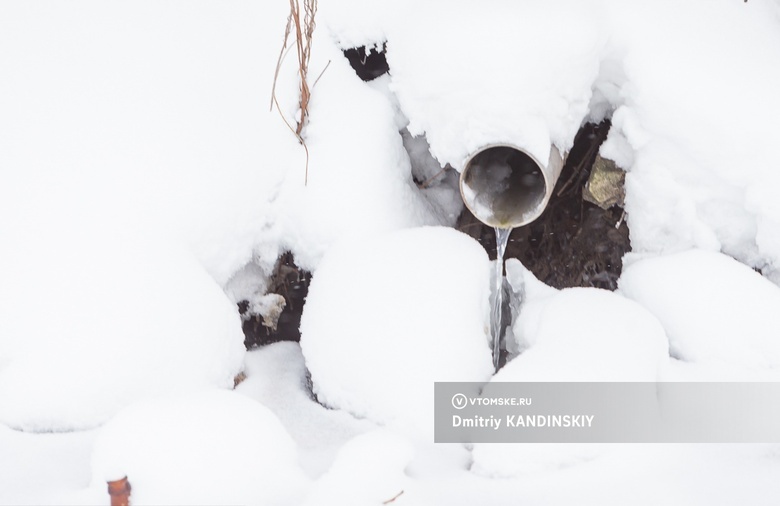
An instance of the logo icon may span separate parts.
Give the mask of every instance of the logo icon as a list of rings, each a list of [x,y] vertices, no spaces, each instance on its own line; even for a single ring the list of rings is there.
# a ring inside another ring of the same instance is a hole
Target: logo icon
[[[467,406],[468,400],[464,394],[458,393],[452,397],[452,406],[456,409],[460,410],[465,408]]]

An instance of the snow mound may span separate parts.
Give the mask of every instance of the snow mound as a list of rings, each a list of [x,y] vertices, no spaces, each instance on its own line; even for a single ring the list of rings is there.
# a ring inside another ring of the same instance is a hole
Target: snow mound
[[[653,315],[637,303],[609,291],[592,288],[572,288],[558,291],[552,295],[546,290],[528,291],[520,309],[520,315],[513,324],[512,332],[519,348],[526,350],[500,370],[493,380],[500,381],[657,381],[668,362],[668,343],[661,324]],[[507,262],[508,279],[517,279],[517,274],[508,274],[516,269],[524,269],[517,260]]]
[[[127,476],[132,488],[132,503],[137,504],[222,504],[272,505],[296,504],[305,491],[307,481],[298,466],[295,444],[279,421],[267,408],[238,394],[228,391],[211,390],[176,398],[160,399],[138,403],[121,412],[103,428],[96,442],[93,457],[93,488],[105,489],[106,481]]]
[[[60,235],[46,237],[62,246],[55,258],[37,239],[19,249],[20,257],[0,264],[0,277],[7,281],[0,289],[0,388],[0,421],[14,428],[32,431],[61,431],[93,427],[107,420],[118,410],[141,397],[212,386],[229,388],[240,367],[244,351],[240,321],[233,305],[188,251],[160,239],[125,230],[113,233],[106,231],[97,239],[76,243],[58,240]],[[60,234],[65,237],[72,231],[66,227]]]
[[[616,0],[606,2],[612,46],[604,59],[594,95],[594,105],[606,97],[612,112],[612,128],[601,153],[618,161],[627,170],[625,199],[633,251],[660,254],[694,248],[722,251],[753,267],[761,268],[767,276],[779,282],[780,244],[777,240],[780,215],[776,190],[780,184],[775,152],[769,147],[777,144],[776,119],[780,113],[780,68],[765,63],[777,59],[780,45],[776,1],[744,2],[693,0],[682,5],[666,0],[640,5]],[[722,36],[726,30],[740,35],[734,38]]]
[[[643,305],[662,322],[670,341],[670,349],[673,356],[687,362],[741,367],[747,369],[777,369],[780,364],[780,291],[778,287],[748,267],[723,254],[700,250],[691,250],[686,252],[634,261],[626,266],[619,282],[620,292]]]
[[[460,171],[467,155],[488,144],[506,142],[521,146],[540,160],[547,160],[552,144],[565,154],[583,122],[612,119],[612,130],[600,152],[626,170],[626,206],[633,251],[661,253],[696,247],[724,251],[780,283],[780,206],[776,197],[780,176],[772,147],[776,142],[775,120],[780,114],[780,67],[765,62],[777,60],[780,43],[776,1],[692,0],[681,5],[671,0],[661,0],[639,6],[620,0],[554,0],[546,2],[484,2],[452,9],[446,0],[424,2],[339,0],[322,7],[323,23],[342,47],[386,43],[391,86],[412,135],[425,135],[437,160]],[[448,27],[458,27],[458,36],[453,38]],[[739,36],[724,37],[726,31]]]
[[[443,164],[449,162],[458,170],[471,152],[490,143],[509,142],[521,146],[540,160],[548,160],[551,143],[567,151],[582,120],[586,116],[593,82],[598,74],[600,57],[606,39],[600,9],[571,0],[556,0],[542,4],[525,3],[521,6],[495,2],[459,5],[456,10],[445,0],[424,2],[372,2],[372,6],[347,0],[323,8],[323,19],[338,41],[346,46],[387,42],[387,57],[390,68],[391,88],[397,95],[402,112],[409,120],[408,131],[414,135],[426,134],[433,155]],[[453,37],[448,27],[457,27],[458,36]]]
[[[473,458],[472,472],[491,478],[510,478],[536,473],[554,472],[591,462],[609,451],[609,445],[593,443],[552,443],[492,444],[481,443],[475,444],[472,452]]]
[[[384,430],[377,430],[356,437],[345,444],[339,451],[335,461],[328,472],[315,483],[304,506],[327,506],[337,504],[347,506],[381,506],[405,491],[410,480],[403,471],[413,458],[414,450],[411,444],[401,437]],[[408,503],[405,496],[401,504]]]
[[[491,355],[486,339],[488,327],[490,264],[483,248],[468,236],[448,228],[426,227],[379,235],[366,241],[343,243],[328,252],[313,278],[301,321],[301,346],[317,397],[323,403],[381,423],[395,423],[426,432],[433,430],[433,382],[438,381],[485,381],[492,374]]]
[[[412,161],[405,147],[400,125],[396,100],[387,88],[387,76],[368,84],[358,78],[325,26],[316,30],[311,65],[312,72],[328,69],[313,91],[309,109],[310,120],[304,132],[308,153],[308,178],[304,161],[297,167],[291,166],[272,204],[274,238],[281,248],[292,252],[298,266],[313,271],[327,249],[345,236],[429,225],[454,225],[460,210],[458,192],[437,184],[427,189],[418,188],[412,177]],[[277,91],[288,103],[281,109],[293,125],[297,108],[298,84],[294,80],[277,86]],[[295,77],[298,69],[294,58],[287,58],[283,70]],[[415,149],[415,160],[422,159],[424,154]]]
[[[105,486],[98,495],[85,493],[84,486],[90,482],[90,461],[93,442],[96,438],[98,431],[82,431],[66,433],[33,434],[16,431],[0,424],[0,474],[2,481],[0,488],[0,505],[29,505],[33,506],[65,504],[100,505],[106,503]]]
[[[525,294],[520,313],[512,328],[519,349],[525,350],[496,374],[491,381],[502,382],[597,382],[658,381],[666,371],[668,363],[668,345],[663,329],[657,319],[638,304],[609,291],[591,288],[575,288],[556,291],[545,288],[528,273],[517,260],[507,263],[507,278],[514,283],[524,280],[528,289],[513,286],[513,290]],[[591,461],[609,450],[611,445],[595,444],[474,444],[472,471],[482,475],[508,477],[537,472],[553,471]]]
[[[341,446],[363,432],[375,429],[375,425],[365,420],[357,420],[348,413],[325,408],[313,400],[306,384],[306,371],[299,344],[290,342],[279,342],[256,349],[246,354],[244,371],[247,378],[236,387],[236,392],[255,400],[273,411],[296,442],[304,469],[310,477],[317,478],[327,471]]]

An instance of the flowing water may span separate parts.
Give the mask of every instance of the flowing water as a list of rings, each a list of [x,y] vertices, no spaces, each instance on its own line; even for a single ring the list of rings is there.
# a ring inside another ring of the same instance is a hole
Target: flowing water
[[[513,228],[503,228],[495,227],[496,236],[497,256],[495,264],[495,287],[494,285],[495,294],[493,298],[493,305],[491,315],[491,333],[493,341],[493,362],[496,372],[499,367],[501,332],[502,328],[503,284],[503,276],[504,256],[509,237]]]

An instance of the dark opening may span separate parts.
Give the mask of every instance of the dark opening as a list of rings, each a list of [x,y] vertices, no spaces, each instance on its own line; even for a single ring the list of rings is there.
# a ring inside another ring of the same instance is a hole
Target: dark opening
[[[464,201],[471,211],[487,223],[504,228],[519,225],[528,221],[542,203],[546,193],[546,182],[540,168],[534,160],[524,152],[509,146],[494,146],[480,152],[468,161],[464,168],[463,183],[468,190],[464,194]]]
[[[386,43],[382,43],[381,49],[372,48],[367,51],[366,47],[364,46],[342,50],[345,56],[360,79],[367,82],[376,79],[376,78],[389,72],[389,67],[386,57]]]

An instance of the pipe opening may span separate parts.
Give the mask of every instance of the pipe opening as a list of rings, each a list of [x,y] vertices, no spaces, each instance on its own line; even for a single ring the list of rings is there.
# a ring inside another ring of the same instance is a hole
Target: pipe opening
[[[584,196],[587,187],[594,182],[592,174],[597,171],[599,149],[609,133],[611,124],[607,119],[598,124],[587,123],[582,126],[576,137],[543,213],[533,223],[515,229],[509,239],[504,258],[516,258],[541,281],[550,286],[560,289],[571,287],[594,287],[614,291],[622,271],[622,258],[631,248],[628,222],[620,199],[609,208],[600,207]],[[458,221],[457,228],[483,244],[491,258],[496,258],[496,235],[492,226],[486,225],[469,212],[464,210]]]
[[[464,166],[461,177],[461,191],[464,202],[469,209],[480,221],[494,227],[505,228],[515,228],[531,222],[541,214],[546,204],[550,183],[542,166],[532,157],[519,148],[507,145],[496,145],[482,149],[472,156]]]

